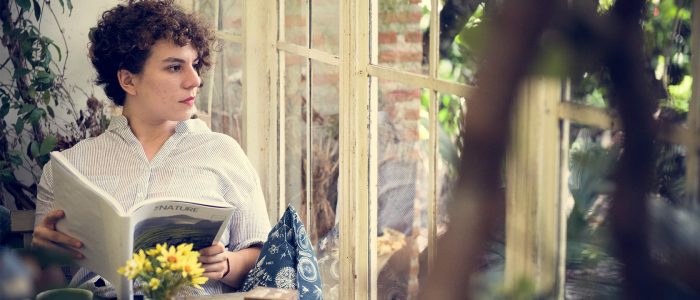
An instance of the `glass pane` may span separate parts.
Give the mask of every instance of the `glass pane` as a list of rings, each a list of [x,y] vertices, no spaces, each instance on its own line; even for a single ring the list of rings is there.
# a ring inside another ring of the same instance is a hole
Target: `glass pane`
[[[223,48],[220,54],[220,58],[214,70],[215,82],[215,91],[212,100],[211,129],[214,131],[224,133],[231,136],[240,142],[242,137],[242,105],[243,101],[242,90],[242,48],[240,44],[222,41]]]
[[[203,1],[193,1],[194,11],[200,14],[204,20],[208,21],[212,25],[218,29],[217,24],[214,24],[218,12],[215,10],[216,6],[215,2],[220,0],[205,0]]]
[[[452,189],[457,178],[457,173],[460,151],[458,142],[460,123],[466,110],[466,102],[465,98],[449,94],[438,93],[438,144],[438,164],[437,173],[438,207],[438,235],[445,231],[448,222],[447,205],[452,199]],[[427,129],[428,119],[428,102],[430,98],[429,92],[424,92],[422,99],[422,110],[427,113],[422,114],[421,120],[425,123]]]
[[[221,0],[220,6],[222,30],[225,32],[241,35],[243,33],[241,32],[242,24],[243,2],[240,0]]]
[[[340,27],[339,4],[339,0],[316,0],[313,1],[311,33],[312,35],[311,48],[318,49],[336,55],[339,53],[339,31]]]
[[[309,4],[308,0],[284,0],[285,12],[284,21],[285,41],[291,43],[303,46],[308,48],[308,22]]]
[[[414,1],[380,0],[379,4],[378,35],[378,64],[406,71],[423,74],[428,74],[427,57],[428,53],[427,48],[423,46],[423,33],[428,31],[430,5],[430,1]]]
[[[614,256],[608,212],[614,187],[611,174],[622,149],[622,132],[572,125],[569,138],[570,151],[568,159],[569,176],[568,183],[570,193],[568,199],[562,199],[568,212],[567,239],[566,284],[565,291],[567,299],[612,299],[621,298],[623,277],[621,264]],[[680,221],[671,219],[678,216],[671,212],[686,198],[685,183],[686,148],[682,146],[659,142],[657,149],[654,188],[650,194],[650,211],[653,227],[652,241],[654,258],[670,257],[660,251],[666,250],[656,245],[675,246],[669,242],[659,243],[654,239],[667,239],[678,227],[663,228],[664,224]]]
[[[307,122],[306,112],[308,108],[309,91],[308,90],[308,62],[306,58],[282,52],[285,57],[284,91],[285,103],[285,118],[284,122],[285,130],[285,172],[286,203],[293,205],[298,212],[302,212],[302,201],[305,197],[305,190],[306,180],[303,175],[305,167],[308,136],[307,135]]]
[[[339,239],[336,216],[338,189],[339,162],[338,158],[339,142],[339,89],[339,72],[338,67],[312,61],[311,98],[312,123],[311,160],[311,167],[313,177],[311,201],[302,200],[303,209],[300,214],[303,219],[310,214],[308,232],[318,256],[321,274],[324,286],[324,299],[338,299],[338,263]]]
[[[484,31],[484,26],[482,20],[484,17],[485,3],[452,1],[446,1],[440,10],[440,26],[439,49],[440,61],[438,69],[438,77],[441,79],[473,85],[475,84],[475,76],[477,61],[475,57],[477,48],[481,41],[479,33]]]
[[[397,82],[379,79],[378,120],[378,154],[377,229],[378,233],[377,250],[377,270],[379,270],[377,285],[378,299],[402,299],[415,298],[426,270],[427,228],[427,216],[429,187],[428,182],[428,144],[427,123],[421,122],[421,116],[425,115],[421,106],[422,95],[426,93],[423,89],[410,87]]]
[[[646,16],[643,22],[645,59],[648,66],[645,66],[646,77],[651,79],[650,93],[654,99],[659,101],[658,118],[671,123],[682,123],[686,120],[690,101],[692,80],[690,47],[692,1],[661,0],[648,2],[646,12]],[[597,107],[609,107],[609,76],[599,68],[572,76],[572,101]],[[601,7],[598,12],[605,13],[608,8]]]

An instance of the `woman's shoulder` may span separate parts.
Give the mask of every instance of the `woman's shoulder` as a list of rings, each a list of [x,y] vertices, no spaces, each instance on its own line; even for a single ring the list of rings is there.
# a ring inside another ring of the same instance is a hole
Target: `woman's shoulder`
[[[105,145],[109,143],[109,139],[107,138],[107,134],[106,132],[94,137],[89,137],[82,140],[78,142],[74,145],[61,151],[61,152],[68,157],[75,156],[84,156],[92,154],[95,155],[104,151]]]
[[[226,134],[212,131],[208,131],[206,132],[198,132],[194,134],[190,135],[190,137],[194,143],[201,145],[205,144],[211,147],[215,148],[220,151],[227,152],[242,152],[242,148],[236,139]]]

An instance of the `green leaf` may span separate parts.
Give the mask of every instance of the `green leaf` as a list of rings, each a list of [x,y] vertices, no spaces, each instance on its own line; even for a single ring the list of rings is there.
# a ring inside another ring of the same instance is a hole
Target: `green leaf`
[[[29,147],[31,157],[36,157],[38,156],[40,147],[37,141],[32,141]]]
[[[25,68],[19,68],[17,69],[16,69],[13,75],[13,79],[17,79],[22,77],[30,73],[30,70]]]
[[[58,61],[61,61],[62,59],[62,53],[60,47],[58,47],[55,43],[51,42],[50,45],[54,47],[54,48],[57,52],[59,57]]]
[[[35,18],[38,22],[40,20],[41,16],[41,9],[40,5],[37,0],[33,0],[34,12]]]
[[[24,121],[22,118],[18,118],[17,121],[14,126],[16,135],[17,134],[19,134],[23,131],[24,127]]]
[[[15,181],[14,175],[11,168],[1,168],[0,171],[0,181],[5,182],[11,182]]]
[[[64,0],[59,0],[60,6],[61,6],[63,10],[62,12],[65,12],[65,7]]]
[[[10,109],[10,105],[7,103],[3,103],[1,107],[0,105],[0,119],[4,118],[8,114]]]
[[[51,118],[55,118],[55,115],[53,110],[51,106],[47,106],[47,111]]]
[[[45,111],[44,110],[40,108],[36,108],[28,115],[27,120],[32,124],[37,124],[41,118],[45,115]]]
[[[33,104],[27,103],[22,106],[23,107],[19,110],[18,115],[20,115],[25,114],[33,110],[37,107]]]
[[[72,0],[67,0],[67,4],[69,11],[69,17],[72,12],[73,7],[72,2]]]
[[[42,142],[39,151],[39,156],[48,154],[50,152],[54,150],[57,144],[57,139],[55,136],[51,135],[47,135],[43,141]]]
[[[20,8],[24,10],[29,10],[31,7],[31,2],[28,0],[15,0],[15,1]]]
[[[10,163],[14,164],[15,165],[20,165],[23,163],[22,158],[22,156],[20,152],[16,150],[11,150],[13,151],[10,151],[9,159]]]
[[[47,91],[45,91],[42,96],[42,99],[45,105],[48,105],[50,103],[51,97],[50,93]]]
[[[45,71],[38,71],[35,78],[36,78],[37,81],[44,84],[48,84],[52,83],[55,77],[56,76],[52,74]]]
[[[27,59],[31,61],[33,57],[33,45],[34,39],[31,37],[24,36],[20,38],[20,48],[23,56]]]

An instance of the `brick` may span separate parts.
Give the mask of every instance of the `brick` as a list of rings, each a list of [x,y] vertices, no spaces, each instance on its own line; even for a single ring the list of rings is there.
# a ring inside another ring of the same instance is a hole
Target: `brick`
[[[401,52],[403,53],[399,53],[399,62],[418,62],[422,61],[422,53],[420,52]]]
[[[422,16],[421,12],[394,12],[390,13],[379,13],[379,23],[415,23],[420,22]]]
[[[404,112],[404,119],[407,120],[419,120],[420,118],[420,110],[409,110]]]
[[[400,102],[415,101],[420,98],[420,90],[412,90],[398,89],[389,92],[385,94],[385,101]]]
[[[398,53],[394,51],[387,51],[383,52],[380,52],[379,55],[379,62],[382,63],[392,63],[396,61],[398,56]]]
[[[417,141],[419,138],[419,134],[417,126],[413,126],[411,127],[405,128],[402,134],[404,142],[405,141]]]
[[[324,36],[320,34],[314,34],[312,37],[312,47],[315,48],[320,48],[320,46],[325,45],[327,41],[326,40],[325,36]]]
[[[285,62],[287,66],[288,64],[287,68],[290,68],[292,64],[293,65],[297,67],[303,63],[305,67],[306,59],[300,56],[294,55],[286,55],[285,58]]]
[[[404,33],[404,38],[405,42],[410,43],[421,43],[422,45],[423,37],[423,33],[421,32],[406,32],[408,33]]]
[[[397,33],[395,32],[380,32],[378,35],[378,40],[380,44],[396,43],[397,41]]]
[[[329,85],[338,87],[339,77],[339,76],[336,72],[335,74],[314,74],[312,78],[312,83],[315,85],[322,85],[327,86]]]
[[[306,25],[306,16],[301,16],[287,15],[289,16],[285,16],[285,27],[305,27]]]

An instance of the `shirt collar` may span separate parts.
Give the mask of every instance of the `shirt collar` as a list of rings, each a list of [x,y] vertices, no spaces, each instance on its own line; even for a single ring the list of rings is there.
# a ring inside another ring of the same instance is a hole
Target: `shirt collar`
[[[199,119],[191,119],[179,122],[176,126],[176,133],[197,132],[210,132],[210,130],[207,126],[206,123]],[[108,131],[119,131],[120,129],[129,128],[128,121],[122,114],[118,116],[113,116],[108,127]]]

